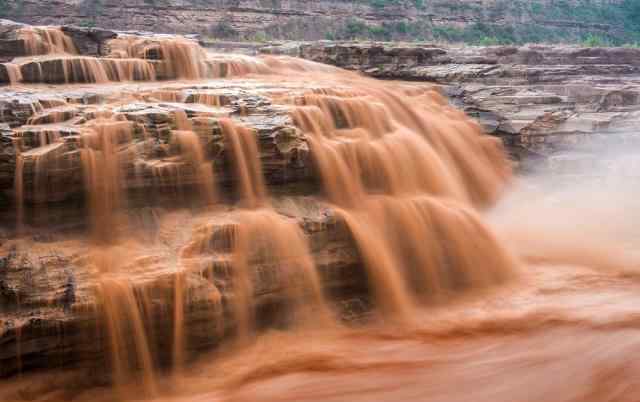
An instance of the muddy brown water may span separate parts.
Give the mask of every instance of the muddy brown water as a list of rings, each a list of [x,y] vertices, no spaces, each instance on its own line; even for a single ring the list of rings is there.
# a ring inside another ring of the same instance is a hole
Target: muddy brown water
[[[89,235],[83,246],[82,263],[92,268],[97,313],[107,333],[112,384],[98,386],[81,373],[67,370],[30,374],[0,381],[0,401],[477,401],[637,401],[640,394],[640,326],[637,259],[629,223],[613,219],[624,212],[573,206],[592,205],[591,192],[579,193],[543,208],[545,191],[522,192],[499,141],[484,134],[476,123],[451,107],[433,88],[367,79],[356,74],[292,58],[269,56],[258,58],[229,56],[234,82],[284,88],[268,94],[272,103],[286,108],[298,129],[305,134],[323,192],[316,196],[329,206],[350,232],[361,259],[374,309],[364,324],[345,325],[325,295],[307,241],[298,224],[275,211],[265,182],[255,134],[230,117],[219,118],[220,131],[228,147],[239,200],[229,214],[236,224],[225,236],[232,249],[229,258],[233,288],[232,318],[238,327],[233,339],[190,362],[185,359],[184,311],[188,303],[185,273],[206,261],[216,210],[223,208],[211,163],[187,114],[176,112],[173,145],[179,148],[179,163],[168,159],[156,161],[154,172],[157,182],[169,182],[178,189],[185,185],[180,166],[187,165],[195,172],[200,215],[175,221],[171,230],[182,233],[174,244],[138,241],[137,234],[121,230],[127,201],[122,182],[122,167],[137,127],[114,110],[127,99],[99,105],[92,120],[71,122],[55,113],[47,123],[73,125],[81,131],[77,139],[88,206]],[[120,85],[136,101],[184,101],[166,82],[161,91],[152,83],[134,87],[113,83],[141,76],[150,81],[156,78],[144,60],[151,48],[149,44],[131,36],[115,44],[120,58],[111,72],[98,59],[83,59],[63,72],[92,78],[91,90]],[[252,265],[256,260],[276,262],[291,317],[289,328],[256,333]],[[165,293],[171,307],[162,318],[172,322],[172,334],[150,334],[145,327],[145,295],[135,290],[135,278],[155,275],[157,271],[174,275],[173,287]],[[168,38],[159,47],[177,77],[203,84],[216,76],[205,51],[186,40]],[[58,161],[39,159],[38,149],[62,143],[55,131],[42,137],[40,147],[23,152],[18,140],[15,185],[17,247],[29,247],[24,219],[24,160],[35,157],[36,178]],[[71,57],[76,48],[56,29],[27,29],[22,33],[32,54],[61,54]],[[153,351],[151,339],[162,335],[173,339],[171,351]],[[23,89],[46,92],[51,88],[19,84],[18,74],[12,72],[12,82]],[[156,367],[157,353],[171,353],[171,367]],[[222,108],[220,97],[201,96],[195,102]],[[153,249],[162,246],[167,260],[149,264]],[[46,199],[48,188],[34,188],[34,193]],[[130,94],[143,87],[150,97]],[[218,301],[222,289],[215,289],[211,298]]]

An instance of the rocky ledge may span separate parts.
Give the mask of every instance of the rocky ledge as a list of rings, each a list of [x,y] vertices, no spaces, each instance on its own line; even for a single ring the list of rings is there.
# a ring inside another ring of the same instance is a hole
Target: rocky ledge
[[[286,54],[361,72],[377,78],[407,81],[427,82],[441,85],[453,103],[478,120],[488,132],[502,138],[516,159],[526,170],[547,166],[557,171],[594,171],[611,162],[603,157],[603,151],[623,148],[627,150],[640,143],[640,136],[637,130],[640,124],[640,48],[588,48],[565,46],[540,46],[443,47],[431,44],[367,43],[343,43],[322,41],[311,43],[290,43],[263,47],[260,52],[271,54]]]
[[[197,228],[198,222],[215,222],[196,257],[188,260],[194,266],[182,273],[177,273],[167,255],[174,252],[169,248],[144,249],[144,254],[133,257],[130,249],[124,251],[131,260],[125,267],[127,279],[125,289],[108,288],[109,279],[97,279],[95,268],[86,262],[88,244],[69,234],[40,234],[19,241],[2,239],[0,265],[0,378],[36,369],[60,367],[81,368],[87,373],[95,373],[96,381],[109,375],[110,362],[108,317],[100,308],[106,297],[116,304],[133,296],[146,306],[141,310],[150,348],[157,365],[172,365],[171,351],[175,341],[170,334],[174,334],[175,289],[184,290],[184,353],[186,360],[215,346],[237,330],[233,314],[234,286],[229,263],[233,257],[231,233],[237,224],[233,210],[220,211],[196,218],[187,212],[162,212],[157,207],[129,211],[131,230],[141,230],[165,244],[174,244],[185,234],[180,228]],[[308,239],[312,255],[327,294],[332,294],[336,309],[348,320],[367,311],[366,282],[360,261],[347,230],[328,209],[310,199],[303,197],[276,204],[277,213],[287,217],[301,228]],[[282,290],[280,267],[271,263],[256,258],[251,264],[252,280],[258,285],[253,293],[258,328],[284,324],[278,312],[287,307],[287,297]],[[126,342],[134,342],[132,328]],[[134,307],[122,304],[122,313]],[[128,350],[136,350],[135,345],[127,345]]]
[[[347,228],[331,210],[316,199],[317,188],[306,136],[294,125],[287,106],[273,101],[283,94],[294,98],[314,90],[314,83],[278,84],[254,80],[232,81],[221,80],[195,84],[181,83],[116,84],[65,88],[22,88],[1,93],[0,191],[4,200],[0,235],[0,377],[34,369],[64,366],[94,370],[100,376],[109,374],[108,332],[97,289],[104,280],[91,263],[91,240],[84,239],[88,223],[86,215],[88,200],[85,166],[82,161],[86,130],[105,122],[126,127],[128,135],[121,139],[116,151],[122,172],[122,189],[128,201],[122,216],[109,223],[124,233],[137,233],[161,247],[142,246],[136,256],[130,255],[131,249],[123,250],[130,258],[123,267],[131,291],[148,303],[143,313],[148,333],[161,334],[173,333],[174,294],[179,280],[185,293],[184,329],[185,358],[204,349],[211,348],[236,331],[232,309],[234,294],[229,268],[234,231],[243,212],[233,204],[237,196],[229,141],[223,133],[222,120],[247,129],[256,141],[266,183],[274,194],[273,213],[299,227],[306,237],[324,287],[346,319],[367,309],[366,284],[360,259]],[[286,302],[278,266],[257,257],[250,264],[255,283],[261,285],[253,291],[260,325],[279,325],[278,313]],[[186,126],[195,136],[196,145],[210,165],[223,202],[216,210],[205,212],[192,194],[199,181],[196,164],[179,140]],[[26,234],[15,236],[18,179],[21,183]],[[151,351],[171,350],[173,340],[167,336],[149,337]],[[199,243],[197,256],[176,259],[176,250],[187,249],[190,243]],[[158,364],[171,363],[171,354],[154,352]],[[16,173],[18,154],[22,161],[22,174]],[[102,296],[126,299],[128,295],[116,293]],[[189,270],[176,269],[176,261],[189,266]]]
[[[0,57],[5,57],[5,82],[17,64],[21,83],[5,87],[0,96],[0,370],[0,377],[40,367],[73,366],[100,370],[109,365],[108,317],[100,309],[105,300],[133,301],[149,335],[149,348],[161,363],[176,357],[165,352],[178,342],[176,322],[182,322],[185,355],[213,346],[237,329],[231,312],[235,295],[229,268],[233,238],[246,212],[234,205],[240,191],[234,169],[233,145],[227,137],[229,125],[241,127],[252,142],[273,198],[271,211],[304,233],[324,287],[345,317],[367,310],[367,282],[358,250],[343,221],[318,198],[317,175],[309,151],[309,137],[292,121],[291,110],[308,96],[349,92],[350,88],[327,87],[322,78],[277,82],[263,75],[241,80],[197,80],[177,82],[131,82],[177,78],[183,72],[172,61],[178,53],[188,53],[186,66],[197,65],[219,77],[251,71],[262,59],[242,59],[240,63],[224,55],[212,58],[192,40],[68,27],[47,31],[4,21],[0,26]],[[592,155],[612,137],[617,144],[636,144],[640,51],[633,49],[583,49],[563,47],[530,47],[444,48],[427,45],[336,44],[324,43],[263,46],[263,53],[285,53],[362,72],[378,78],[404,81],[402,94],[418,102],[438,90],[478,120],[492,133],[501,137],[523,166],[534,163],[565,167],[575,164],[604,163]],[[108,275],[101,276],[91,239],[86,239],[91,183],[92,143],[107,126],[117,130],[114,141],[99,148],[105,168],[108,155],[121,170],[119,187],[128,203],[108,222],[113,232],[135,232],[142,241],[120,252],[117,245],[104,245],[109,256],[116,259],[127,280],[113,287]],[[255,283],[254,297],[260,325],[280,325],[278,313],[286,303],[278,266],[255,255],[248,264]],[[202,164],[212,174],[223,201],[210,211],[194,200],[194,188],[202,184]],[[97,84],[86,68],[101,63],[107,85]],[[349,130],[348,117],[332,109],[337,127]],[[126,316],[127,305],[111,306]],[[191,78],[215,78],[190,71]],[[185,314],[179,320],[173,316],[178,309]]]
[[[266,183],[274,193],[273,208],[255,214],[277,215],[276,222],[289,222],[307,237],[311,255],[327,291],[344,314],[364,309],[365,280],[357,252],[346,229],[328,208],[311,196],[317,191],[306,136],[294,123],[290,111],[292,103],[275,101],[286,96],[294,99],[313,90],[313,83],[284,84],[257,80],[203,80],[223,76],[242,64],[211,57],[190,38],[73,27],[32,27],[7,21],[0,21],[0,60],[0,81],[8,85],[0,92],[0,373],[0,377],[38,368],[83,367],[108,376],[110,362],[108,313],[99,309],[107,302],[144,301],[145,309],[123,304],[110,311],[138,311],[149,335],[149,347],[158,364],[171,363],[172,335],[177,302],[175,291],[184,292],[184,358],[219,342],[236,330],[233,315],[234,286],[230,268],[234,235],[247,212],[235,205],[240,191],[234,177],[234,153],[230,129],[242,130],[257,147],[257,155]],[[93,156],[101,169],[97,185],[108,175],[106,158],[114,159],[119,180],[116,190],[127,201],[117,214],[101,224],[111,226],[112,232],[137,233],[142,243],[133,249],[105,243],[108,256],[127,255],[118,265],[122,268],[115,288],[94,263],[95,241],[87,238],[92,190],[87,182]],[[279,264],[252,255],[250,272],[257,285],[252,294],[259,325],[278,325],[285,298]],[[216,207],[209,211],[199,199],[203,169],[219,192]],[[197,251],[183,258],[179,251],[197,243]],[[111,130],[107,143],[100,143],[100,132]],[[187,82],[161,82],[182,76]],[[125,350],[136,350],[136,345],[124,345]]]
[[[52,189],[40,197],[48,202],[63,202],[83,195],[84,189],[80,159],[83,132],[102,113],[119,116],[132,132],[131,142],[121,150],[121,159],[127,163],[124,187],[130,191],[145,191],[156,185],[158,169],[168,171],[172,168],[180,169],[182,183],[196,182],[187,162],[182,156],[177,137],[183,129],[181,118],[197,133],[204,149],[204,157],[213,161],[216,180],[222,185],[230,181],[228,150],[220,125],[220,119],[227,118],[251,130],[258,140],[263,170],[268,183],[281,184],[310,181],[312,177],[307,144],[303,134],[294,126],[287,107],[273,104],[266,95],[272,90],[282,90],[272,85],[264,84],[261,88],[249,83],[227,83],[219,81],[203,85],[188,85],[160,86],[156,85],[99,87],[62,91],[8,91],[0,95],[0,122],[3,129],[0,145],[0,189],[6,201],[11,200],[15,184],[16,142],[20,143],[24,167],[23,181],[25,202],[38,202],[35,181],[49,183],[45,188]],[[65,167],[36,168],[36,164],[47,164],[49,160],[65,160]],[[115,105],[106,103],[118,98],[126,101]],[[52,145],[54,139],[64,139]]]
[[[226,77],[240,72],[235,67],[238,63],[237,59],[223,54],[207,54],[200,46],[195,37],[174,36],[132,31],[115,31],[74,26],[32,26],[0,19],[0,85],[45,83],[50,84],[95,83],[129,81],[144,81],[215,78]],[[183,69],[185,58],[191,59],[192,67]],[[184,59],[173,63],[176,58]]]

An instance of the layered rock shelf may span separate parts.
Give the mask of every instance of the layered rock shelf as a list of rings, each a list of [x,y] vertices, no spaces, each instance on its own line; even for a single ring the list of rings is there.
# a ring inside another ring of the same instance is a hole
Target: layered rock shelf
[[[208,53],[191,38],[74,27],[32,27],[5,21],[0,26],[0,83],[4,84],[0,99],[0,377],[36,368],[81,367],[101,372],[109,363],[107,334],[97,288],[108,283],[93,260],[121,267],[113,276],[126,273],[126,288],[112,287],[111,299],[131,298],[139,305],[151,351],[166,351],[176,342],[176,288],[185,293],[182,323],[187,356],[216,345],[237,329],[231,306],[235,297],[229,266],[233,257],[229,244],[237,230],[243,195],[235,172],[239,150],[228,137],[230,128],[241,128],[257,146],[256,157],[272,197],[269,206],[279,218],[302,230],[326,292],[346,320],[369,309],[369,282],[365,274],[363,257],[343,216],[322,197],[317,161],[311,157],[312,139],[292,113],[295,106],[313,106],[331,116],[345,143],[361,134],[365,126],[378,136],[392,130],[388,121],[376,120],[381,105],[371,101],[371,95],[348,86],[353,75],[334,83],[324,80],[325,66],[268,56],[285,54],[353,70],[381,79],[405,81],[397,84],[406,98],[448,108],[440,93],[479,121],[490,134],[500,137],[522,167],[544,164],[561,169],[576,163],[593,163],[593,155],[614,135],[618,144],[637,144],[640,138],[634,131],[640,117],[640,51],[636,49],[586,49],[536,46],[526,47],[446,48],[429,45],[399,45],[332,43],[265,45],[259,50],[266,55],[254,58]],[[259,285],[253,290],[259,325],[278,326],[285,303],[277,266],[252,255],[250,275]],[[109,221],[87,218],[95,188],[111,196],[108,179],[92,180],[91,169],[100,163],[122,173],[117,187],[124,200]],[[507,175],[495,137],[476,146],[489,167],[477,163],[492,184],[467,198],[479,203],[491,200]],[[104,232],[105,221],[111,232],[136,233],[138,240],[127,245],[125,261],[116,261],[121,245],[105,243],[104,254],[96,256],[88,231]],[[317,80],[274,80],[270,74],[283,60],[290,63],[291,74],[313,67],[319,72]],[[221,192],[215,208],[204,208],[197,195],[204,192],[202,175]],[[458,292],[470,285],[453,272],[450,285]],[[100,133],[112,129],[115,141],[99,145]],[[175,355],[154,353],[163,363],[170,364]],[[464,129],[480,131],[476,124],[464,121]],[[384,189],[385,178],[367,178]],[[364,110],[373,122],[356,115]],[[447,109],[447,113],[465,119],[459,112]],[[463,162],[474,155],[458,153]],[[475,169],[464,179],[473,182]],[[410,148],[401,157],[412,159]],[[450,207],[435,203],[440,212]],[[197,258],[188,254],[197,247]]]
[[[108,330],[99,309],[97,273],[90,250],[91,239],[82,239],[90,224],[87,217],[91,196],[87,189],[88,147],[100,130],[113,130],[118,139],[112,154],[123,173],[120,188],[128,201],[121,218],[102,223],[115,226],[111,231],[138,232],[159,247],[140,246],[138,256],[127,262],[122,270],[136,295],[147,303],[143,315],[150,334],[172,333],[174,293],[179,279],[187,295],[184,320],[186,355],[214,346],[236,327],[229,307],[234,297],[228,265],[233,257],[230,246],[236,226],[234,200],[239,197],[233,173],[233,158],[224,127],[241,126],[257,143],[263,177],[274,193],[274,213],[297,226],[308,238],[314,261],[326,287],[345,314],[364,309],[362,267],[347,230],[327,206],[310,196],[318,193],[306,136],[293,123],[289,106],[274,99],[300,97],[316,88],[313,83],[278,83],[256,80],[203,80],[251,71],[251,61],[223,55],[209,56],[190,39],[76,28],[36,28],[3,21],[0,43],[0,57],[9,63],[0,65],[0,78],[7,85],[0,94],[0,202],[2,206],[0,236],[0,378],[33,369],[66,366],[94,369],[101,374],[109,374]],[[252,263],[259,287],[254,290],[256,309],[260,311],[258,325],[274,325],[283,296],[276,265],[258,260]],[[210,169],[221,200],[220,207],[204,213],[197,197],[202,162]],[[176,274],[176,248],[185,248],[191,242],[199,242],[198,258],[186,259],[193,265],[184,276]],[[150,337],[150,347],[155,351],[171,349],[172,340],[164,336]],[[199,240],[199,225],[207,225],[208,237]],[[162,361],[157,364],[170,363],[171,354],[155,353]],[[8,68],[19,68],[18,80],[9,77]],[[191,81],[157,83],[182,76]],[[101,147],[96,164],[109,156]],[[181,66],[175,59],[187,57]],[[126,298],[126,294],[103,297]],[[279,201],[279,192],[288,196]]]
[[[67,367],[87,369],[99,376],[110,374],[104,369],[110,366],[107,333],[97,299],[94,269],[83,264],[81,253],[86,244],[58,235],[54,237],[41,234],[32,238],[28,251],[16,249],[12,241],[3,240],[0,262],[0,313],[1,377],[41,368]],[[146,304],[144,313],[151,334],[173,333],[172,312],[177,278],[183,282],[188,296],[184,319],[186,352],[187,358],[217,345],[227,334],[236,331],[230,304],[234,298],[228,264],[232,257],[228,234],[235,224],[229,213],[208,214],[207,220],[217,222],[205,251],[209,258],[202,266],[179,278],[173,271],[171,262],[166,260],[170,247],[157,249],[155,254],[146,254],[131,262],[127,272],[127,280]],[[305,215],[292,213],[291,199],[278,210],[298,223],[308,237],[317,268],[329,293],[334,295],[337,306],[347,317],[367,311],[365,282],[359,260],[345,228],[329,211],[308,200],[299,199],[296,204]],[[278,279],[278,268],[268,264],[255,264],[256,282],[261,286],[253,291],[259,320],[258,326],[272,326],[278,319],[275,312],[285,300]],[[156,221],[154,209],[133,210],[132,225],[149,229],[164,242],[177,242],[184,232],[171,225],[183,225],[192,218],[183,212],[170,214],[164,222]],[[172,349],[172,338],[165,336],[149,336],[150,347],[161,360],[157,364],[171,364],[171,355],[160,351]]]
[[[0,63],[0,84],[31,83],[62,84],[85,83],[101,83],[127,81],[146,81],[187,79],[220,78],[250,72],[259,67],[243,64],[237,58],[222,54],[205,54],[195,39],[140,32],[119,32],[99,29],[70,26],[60,27],[34,27],[0,19]],[[193,60],[191,67],[181,70],[180,58],[189,58]],[[172,40],[170,48],[162,47]]]
[[[537,0],[533,2],[506,2],[494,0],[438,0],[422,1],[406,0],[368,1],[318,0],[311,2],[302,0],[278,1],[244,0],[213,0],[205,2],[195,0],[131,1],[125,4],[115,0],[103,0],[98,3],[86,1],[51,0],[50,7],[43,8],[37,0],[7,0],[3,12],[6,17],[32,24],[87,24],[121,30],[140,30],[186,34],[204,34],[247,39],[266,34],[273,38],[290,39],[320,40],[332,35],[364,35],[369,27],[387,28],[386,34],[400,39],[419,34],[426,37],[433,28],[462,28],[480,24],[497,24],[501,25],[532,24],[543,28],[539,31],[563,29],[568,37],[578,37],[585,32],[597,32],[603,34],[616,34],[625,30],[621,27],[609,24],[604,17],[601,23],[590,21],[580,21],[560,15],[542,16],[537,6],[563,9],[551,0]],[[609,5],[621,2],[614,0],[591,0],[585,5],[598,11],[598,5]],[[399,24],[403,28],[392,30]]]
[[[4,157],[4,174],[0,180],[5,190],[13,188],[13,167],[15,160],[15,141],[20,140],[25,166],[25,199],[33,200],[34,164],[46,160],[48,154],[61,153],[69,163],[61,173],[66,184],[52,188],[63,189],[64,193],[49,194],[46,199],[62,201],[83,193],[83,187],[79,153],[82,146],[79,138],[84,129],[82,124],[95,118],[103,109],[103,104],[117,96],[131,101],[108,111],[121,115],[134,129],[134,142],[130,146],[144,151],[129,162],[129,174],[125,186],[133,191],[151,187],[154,179],[152,171],[158,161],[179,157],[181,151],[175,144],[176,139],[172,132],[179,129],[178,116],[185,116],[192,121],[193,128],[206,144],[207,155],[216,161],[215,169],[218,180],[223,183],[227,181],[225,146],[218,120],[226,116],[253,129],[259,140],[265,175],[268,182],[278,184],[307,181],[312,177],[306,140],[294,126],[286,108],[272,104],[267,95],[272,88],[257,90],[248,84],[213,84],[194,87],[186,85],[163,88],[151,87],[129,87],[125,83],[120,90],[96,88],[85,91],[63,93],[43,92],[29,93],[23,92],[2,94],[0,104],[5,112],[2,118],[5,127],[3,147],[1,153]],[[54,136],[65,141],[44,149]],[[169,95],[177,102],[163,102],[160,98]],[[186,170],[182,179],[188,182],[190,172]],[[203,98],[220,106],[203,104]]]
[[[598,167],[609,162],[602,156],[604,151],[637,146],[640,140],[637,130],[640,122],[640,50],[633,48],[586,48],[566,46],[540,46],[442,47],[430,44],[354,43],[320,42],[301,44],[293,43],[266,47],[260,50],[265,53],[287,54],[352,70],[383,79],[434,83],[440,85],[452,102],[479,121],[488,132],[502,138],[516,159],[527,169],[549,166],[556,171],[599,171]]]

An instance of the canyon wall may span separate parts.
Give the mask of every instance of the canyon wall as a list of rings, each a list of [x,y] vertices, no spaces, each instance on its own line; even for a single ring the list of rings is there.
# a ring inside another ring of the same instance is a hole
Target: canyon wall
[[[434,303],[441,298],[500,285],[515,276],[515,259],[498,242],[475,209],[493,203],[512,173],[500,140],[483,134],[479,126],[449,105],[429,84],[398,86],[320,64],[292,58],[209,53],[192,40],[183,37],[61,27],[33,27],[0,20],[0,43],[16,51],[0,53],[11,62],[0,64],[9,79],[0,95],[0,354],[0,378],[40,368],[75,367],[87,373],[107,374],[118,385],[142,368],[151,394],[155,367],[175,367],[176,372],[203,351],[226,340],[248,340],[262,328],[282,328],[309,319],[330,324],[360,319],[375,306],[391,320],[409,318],[415,303]],[[408,227],[435,232],[402,240],[416,254],[394,245]],[[434,256],[444,262],[442,275],[426,262]],[[434,254],[423,253],[426,235],[433,239]],[[464,238],[472,237],[478,246],[466,252]],[[400,173],[426,172],[419,181]],[[459,134],[458,141],[450,141],[448,125]],[[420,270],[409,283],[413,261]],[[460,175],[448,173],[451,165]]]
[[[359,245],[368,238],[345,211],[351,205],[368,205],[356,197],[339,198],[366,185],[413,195],[412,186],[432,186],[400,172],[439,172],[419,165],[433,155],[427,137],[447,152],[441,163],[460,163],[460,178],[472,184],[480,172],[491,186],[475,185],[469,200],[491,198],[509,176],[500,141],[480,134],[479,127],[449,106],[446,98],[484,126],[485,131],[499,137],[521,167],[546,166],[574,181],[577,174],[597,174],[619,160],[603,153],[612,146],[633,151],[640,142],[640,49],[557,46],[509,46],[463,47],[369,43],[323,42],[260,46],[261,57],[208,53],[191,40],[163,35],[133,35],[102,29],[73,27],[37,28],[1,21],[0,30],[0,68],[0,122],[0,377],[40,368],[73,367],[99,372],[109,364],[109,349],[146,350],[162,365],[181,363],[241,331],[234,314],[237,281],[233,266],[250,265],[255,297],[250,309],[257,313],[256,327],[283,325],[278,313],[288,301],[278,263],[259,258],[238,261],[234,238],[257,216],[260,228],[283,221],[309,245],[308,258],[343,320],[361,319],[378,302],[370,261],[418,261],[419,256],[375,258]],[[502,283],[502,272],[469,276],[465,270],[447,268],[446,294]],[[363,176],[343,162],[333,171],[322,170],[339,154],[323,142],[325,126],[332,136],[325,142],[371,146],[343,155],[361,155]],[[450,240],[458,232],[468,238],[467,211],[435,224],[437,229],[464,228],[439,235],[446,258],[456,255],[451,245],[470,244],[461,238]],[[410,215],[398,214],[395,229],[380,231],[410,245],[397,250],[420,250],[427,235],[401,236],[414,220],[420,229],[430,226]],[[137,322],[148,344],[144,349],[112,323],[112,315],[124,322]],[[263,177],[260,192],[274,194],[266,207],[247,210],[254,178]],[[109,231],[135,234],[141,245],[96,241]],[[415,205],[386,196],[371,215]],[[220,195],[219,209],[207,208],[208,184],[215,183]],[[329,64],[390,81],[372,80],[324,65]],[[435,204],[435,218],[451,208],[445,202]],[[436,188],[441,178],[458,177],[441,171],[431,177]],[[370,248],[396,244],[384,237],[384,242],[367,242]],[[323,64],[285,57],[274,57],[268,53],[294,55]],[[455,148],[467,142],[482,141],[475,149]],[[402,118],[402,125],[385,120],[393,112]],[[636,176],[635,162],[620,166]],[[122,207],[110,215],[109,202]],[[468,255],[451,261],[476,261]],[[477,249],[498,255],[482,244]]]
[[[561,41],[581,41],[588,35],[594,35],[623,43],[634,41],[622,21],[634,6],[627,0],[549,0],[529,1],[481,0],[360,0],[356,1],[334,0],[303,1],[299,0],[137,0],[125,2],[110,0],[49,0],[45,8],[39,0],[2,0],[0,16],[31,24],[98,26],[109,29],[132,30],[187,34],[203,34],[215,38],[255,40],[276,39],[289,39],[302,40],[367,38],[382,39],[433,39],[447,41],[491,41],[495,39],[518,42]]]
[[[552,169],[554,174],[599,173],[617,169],[620,175],[628,174],[620,164],[619,151],[638,146],[637,128],[640,124],[640,50],[633,48],[587,48],[563,45],[497,46],[478,47],[474,46],[456,47],[415,44],[348,42],[311,42],[262,47],[262,53],[285,54],[361,72],[380,79],[436,83],[453,103],[480,122],[486,131],[501,138],[523,170]]]

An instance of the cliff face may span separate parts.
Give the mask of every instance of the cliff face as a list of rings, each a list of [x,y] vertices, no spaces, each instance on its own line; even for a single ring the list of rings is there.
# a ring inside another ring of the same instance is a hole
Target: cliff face
[[[342,320],[360,319],[377,301],[369,296],[375,276],[366,272],[367,261],[376,260],[369,244],[381,250],[386,240],[359,246],[360,232],[371,231],[389,237],[406,229],[389,230],[357,223],[356,200],[368,205],[365,185],[375,188],[371,216],[386,216],[381,223],[418,221],[421,228],[428,227],[418,215],[413,219],[378,214],[403,203],[404,199],[387,205],[386,189],[428,187],[415,179],[395,186],[400,171],[422,171],[426,158],[416,152],[429,147],[426,132],[433,119],[408,120],[429,112],[412,105],[422,103],[439,108],[455,123],[465,122],[463,142],[468,140],[492,167],[484,170],[489,185],[472,198],[493,198],[510,173],[498,140],[480,134],[479,127],[448,106],[429,84],[402,88],[372,89],[373,81],[361,81],[356,75],[297,59],[209,54],[192,40],[162,35],[131,35],[113,31],[67,27],[36,28],[0,20],[0,57],[13,60],[2,65],[11,85],[0,92],[0,198],[9,202],[0,205],[0,377],[39,368],[74,367],[100,377],[113,373],[116,384],[127,373],[180,364],[225,340],[264,328],[282,328],[304,313],[296,307],[314,305],[307,293],[326,305]],[[508,272],[493,271],[486,281],[457,270],[457,262],[477,260],[455,257],[448,244],[462,244],[455,234],[470,230],[488,256],[502,255],[507,269],[510,257],[487,246],[493,241],[473,211],[435,217],[432,224],[438,231],[437,249],[446,255],[448,284],[436,284],[425,300],[444,290],[448,296],[472,287],[498,284],[508,279]],[[408,204],[400,209],[420,211],[419,201],[434,202],[433,217],[458,206],[432,201],[440,196],[417,197],[415,191],[398,191]],[[357,188],[353,201],[336,193],[324,197],[324,178],[341,177],[344,195]],[[407,109],[407,129],[400,129],[383,102]],[[411,251],[396,255],[387,252],[383,261],[415,260]],[[327,127],[327,149],[323,143],[313,127]],[[339,172],[325,162],[324,154],[335,155]],[[355,167],[347,167],[347,157],[361,154]],[[334,133],[346,140],[331,151]],[[136,251],[123,243],[129,239],[141,245]],[[127,361],[118,356],[136,356],[138,351],[146,357]],[[455,230],[444,230],[451,218],[457,222]],[[444,169],[444,158],[436,158],[434,167]],[[459,145],[442,141],[446,150]],[[471,184],[476,172],[464,176]],[[400,94],[416,101],[400,100]]]
[[[235,294],[233,270],[234,236],[245,223],[236,170],[235,124],[244,128],[244,138],[251,139],[267,185],[275,197],[269,214],[291,222],[309,244],[309,257],[344,320],[359,318],[371,308],[365,258],[342,212],[318,197],[322,176],[312,146],[314,136],[301,125],[314,114],[291,114],[297,110],[324,110],[314,106],[315,99],[326,99],[325,110],[332,109],[330,122],[347,140],[371,124],[385,131],[396,127],[379,121],[379,102],[366,103],[345,80],[327,81],[326,67],[297,60],[263,57],[255,58],[197,52],[193,41],[156,35],[134,36],[113,31],[66,26],[55,29],[35,29],[0,20],[0,61],[0,84],[12,84],[0,91],[0,378],[36,368],[75,367],[92,374],[109,367],[110,339],[120,332],[108,329],[105,300],[129,301],[136,316],[145,316],[149,347],[161,365],[171,365],[176,334],[178,311],[183,310],[185,356],[195,355],[234,335],[233,306]],[[545,166],[573,180],[578,173],[603,171],[602,166],[637,177],[637,157],[618,166],[601,151],[612,144],[632,150],[640,145],[640,49],[549,46],[436,47],[432,45],[328,42],[262,47],[264,53],[285,53],[395,81],[387,87],[402,90],[403,103],[446,108],[422,127],[454,112],[436,91],[441,91],[494,135],[500,137],[525,169],[529,165]],[[105,194],[107,185],[91,186],[93,166],[119,168],[118,191],[125,200],[122,214],[113,218],[113,231],[134,231],[154,247],[133,249],[119,268],[128,275],[126,287],[99,272],[87,232],[93,221],[87,213],[96,194]],[[256,282],[253,309],[260,318],[255,326],[281,326],[284,319],[276,313],[287,301],[277,264],[257,255],[251,258],[249,275]],[[197,195],[212,172],[222,196],[221,207],[199,216]],[[285,62],[298,69],[314,67],[318,80],[281,80],[270,74]],[[397,157],[385,166],[398,167],[413,159],[411,150],[396,155],[391,140],[384,148],[370,147]],[[61,44],[51,39],[58,34],[72,40],[73,54],[55,54]],[[192,50],[182,61],[193,68],[179,70],[169,57]],[[457,292],[468,280],[455,270],[451,277]],[[123,350],[135,351],[134,337],[128,336],[121,344]],[[380,187],[388,177],[402,176],[380,168]],[[251,80],[214,79],[253,73]],[[92,142],[101,133],[108,133],[116,140]],[[184,257],[185,275],[172,265]],[[438,232],[443,244],[449,243],[445,230]],[[16,233],[14,226],[28,228],[24,236]],[[209,175],[203,172],[203,160],[210,164]],[[83,83],[79,86],[55,86],[64,83]],[[181,306],[177,294],[188,295]],[[376,113],[360,114],[363,106]],[[458,156],[472,161],[471,152]],[[364,156],[368,163],[383,159]],[[320,128],[323,120],[310,120]]]
[[[588,34],[623,42],[632,40],[620,22],[628,14],[629,0],[541,0],[535,1],[475,0],[426,1],[418,0],[313,0],[135,0],[126,2],[111,0],[50,0],[44,8],[40,0],[3,0],[0,16],[31,24],[98,26],[111,29],[134,30],[188,34],[192,33],[205,34],[217,38],[262,40],[267,39],[290,39],[301,40],[366,38],[383,39],[433,39],[449,41],[461,41],[500,40],[522,42],[532,41],[581,40]]]
[[[613,169],[620,175],[628,174],[626,162],[620,163],[619,151],[637,148],[639,138],[637,128],[640,124],[640,50],[632,48],[586,48],[571,46],[534,45],[526,46],[453,47],[412,44],[400,44],[320,42],[266,47],[260,50],[266,53],[283,53],[364,73],[377,78],[439,84],[454,104],[481,123],[487,132],[500,137],[524,170],[550,169],[556,174],[576,174],[580,172],[607,172]]]

